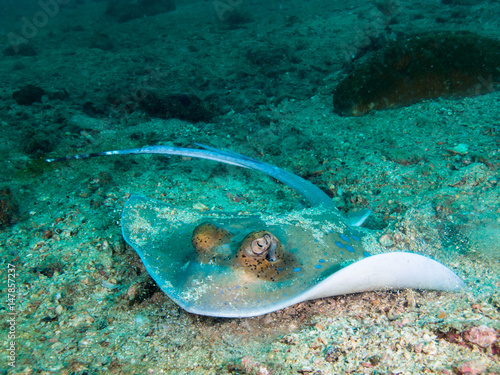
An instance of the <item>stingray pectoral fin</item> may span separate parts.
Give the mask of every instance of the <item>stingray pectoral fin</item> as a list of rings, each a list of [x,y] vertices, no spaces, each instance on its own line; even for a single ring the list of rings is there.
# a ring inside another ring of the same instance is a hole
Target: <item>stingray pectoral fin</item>
[[[442,264],[427,257],[413,253],[401,252],[393,252],[368,257],[351,264],[328,277],[302,295],[303,301],[331,296],[377,290],[398,289],[408,288],[452,291],[458,291],[465,286],[462,280],[448,268]]]

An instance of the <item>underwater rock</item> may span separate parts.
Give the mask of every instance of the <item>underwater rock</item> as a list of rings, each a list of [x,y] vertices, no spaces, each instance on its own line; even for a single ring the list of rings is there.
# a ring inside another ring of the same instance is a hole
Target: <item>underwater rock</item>
[[[214,6],[217,14],[218,14],[219,26],[224,29],[234,30],[240,28],[244,27],[243,25],[248,23],[252,21],[252,19],[249,15],[234,7],[230,8],[218,9],[217,6],[218,2],[214,2]]]
[[[49,278],[51,278],[56,274],[63,274],[64,272],[64,267],[60,262],[56,261],[50,261],[52,262],[48,262],[41,264],[37,265],[37,266],[30,269],[30,272],[43,275]]]
[[[481,326],[477,327],[473,327],[465,333],[465,338],[467,341],[477,345],[483,348],[487,348],[497,341],[497,334],[495,330],[486,326]]]
[[[485,374],[487,369],[487,366],[479,360],[477,359],[473,359],[475,360],[467,361],[462,363],[457,366],[453,366],[454,373],[461,375],[476,375]]]
[[[500,41],[484,37],[468,32],[434,32],[399,39],[380,50],[359,65],[341,81],[334,92],[333,103],[335,113],[346,116],[361,116],[373,109],[382,109],[402,107],[427,99],[442,97],[455,98],[478,95],[493,92],[500,81]]]
[[[23,56],[36,56],[37,54],[36,50],[35,50],[31,44],[21,44],[15,47],[14,49],[14,46],[10,46],[6,48],[5,48],[3,52],[4,56],[14,56],[18,55]]]
[[[104,51],[109,51],[113,49],[113,42],[111,38],[107,34],[100,32],[94,32],[94,33],[90,39],[89,43],[89,47],[92,48],[100,49]]]
[[[151,277],[146,273],[142,274],[136,282],[129,286],[126,292],[126,298],[128,299],[130,307],[131,306],[141,303],[151,298],[156,292],[160,291],[160,288],[156,285]]]
[[[86,101],[82,106],[82,111],[86,114],[91,117],[95,117],[104,115],[106,112],[106,110],[103,104],[99,103],[95,103],[91,101]]]
[[[46,133],[42,131],[36,131],[32,129],[24,132],[23,133],[20,143],[21,149],[28,155],[35,158],[48,153],[52,151],[54,147],[54,141],[50,134]]]
[[[0,189],[0,229],[6,227],[12,223],[17,213],[18,208],[18,204],[14,199],[10,190],[8,187],[3,187],[5,188]]]
[[[196,122],[203,121],[207,122],[214,116],[206,107],[201,99],[195,95],[184,93],[166,93],[161,90],[157,90],[153,91],[145,92],[144,98],[141,98],[140,103],[144,111],[150,116],[162,118],[175,118],[183,120]]]
[[[13,99],[20,105],[31,105],[36,102],[41,102],[42,97],[45,93],[44,90],[36,86],[30,84],[23,87],[16,91],[12,95]]]

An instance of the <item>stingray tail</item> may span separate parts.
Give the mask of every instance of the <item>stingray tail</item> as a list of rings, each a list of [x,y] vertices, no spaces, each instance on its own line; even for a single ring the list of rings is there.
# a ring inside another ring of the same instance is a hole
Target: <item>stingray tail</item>
[[[149,146],[141,148],[109,151],[58,158],[46,159],[47,162],[55,162],[75,159],[79,159],[111,155],[146,154],[151,154],[174,155],[206,159],[260,171],[278,180],[287,185],[299,193],[308,201],[311,206],[322,206],[333,211],[338,212],[334,204],[327,194],[317,187],[308,181],[296,175],[274,166],[231,151],[222,151],[208,146],[200,145],[204,150],[158,145],[160,146]]]

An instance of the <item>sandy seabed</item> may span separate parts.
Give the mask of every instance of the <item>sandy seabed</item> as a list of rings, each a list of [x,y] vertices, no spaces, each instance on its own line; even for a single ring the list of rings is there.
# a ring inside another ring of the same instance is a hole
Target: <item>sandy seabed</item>
[[[269,4],[248,1],[237,6],[242,18],[233,24],[219,20],[211,2],[179,3],[175,11],[119,24],[103,17],[105,3],[91,3],[65,8],[28,42],[37,50],[37,56],[4,56],[0,62],[1,92],[0,188],[9,188],[12,196],[1,201],[15,208],[10,223],[0,230],[2,293],[2,335],[15,334],[15,339],[4,338],[0,353],[3,373],[10,374],[410,374],[500,374],[500,345],[495,340],[500,333],[500,199],[499,152],[500,93],[452,100],[434,99],[403,108],[374,112],[362,117],[341,117],[332,112],[332,93],[351,54],[366,47],[373,35],[441,30],[466,30],[499,39],[498,3],[455,2],[451,6],[433,2],[384,3],[311,1]],[[460,293],[409,290],[372,292],[306,302],[256,318],[226,319],[189,315],[168,299],[149,277],[136,253],[123,242],[119,225],[121,210],[129,194],[136,193],[171,203],[177,207],[229,211],[280,213],[295,209],[301,200],[292,190],[261,174],[206,161],[150,156],[111,157],[47,164],[40,158],[159,144],[189,146],[194,142],[229,149],[278,166],[303,177],[327,191],[344,212],[368,207],[374,212],[365,225],[371,232],[373,246],[390,251],[414,251],[434,258],[454,270],[468,286]],[[184,92],[197,96],[216,108],[216,116],[204,122],[153,118],[127,104],[142,88]],[[28,83],[50,92],[40,102],[28,106],[16,104],[11,94]],[[94,48],[96,35],[105,34],[113,47]],[[18,28],[15,17],[5,18],[5,34]],[[8,363],[14,350],[15,367]]]

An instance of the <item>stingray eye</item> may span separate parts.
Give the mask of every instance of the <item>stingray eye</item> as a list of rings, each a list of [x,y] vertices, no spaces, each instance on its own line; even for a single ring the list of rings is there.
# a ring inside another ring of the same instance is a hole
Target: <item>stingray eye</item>
[[[280,241],[268,231],[255,231],[246,236],[241,245],[239,252],[251,258],[259,260],[266,260],[270,262],[275,262],[278,258],[278,249],[281,245]]]
[[[267,233],[261,237],[256,239],[251,242],[250,247],[253,253],[257,255],[261,255],[263,253],[268,250],[272,242],[271,234]]]
[[[286,251],[285,247],[276,236],[270,232],[265,230],[251,232],[243,239],[238,250],[235,261],[237,266],[256,278],[269,281],[279,281],[293,276],[293,269],[297,267],[298,263],[293,255]]]

